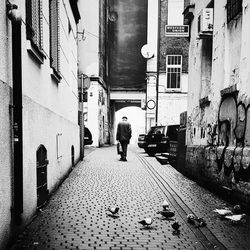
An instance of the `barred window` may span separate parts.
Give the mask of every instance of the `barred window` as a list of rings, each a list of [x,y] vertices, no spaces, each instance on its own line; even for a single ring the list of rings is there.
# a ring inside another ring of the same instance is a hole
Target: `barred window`
[[[180,87],[180,79],[182,68],[182,56],[180,55],[167,55],[166,62],[167,84],[167,88],[170,89],[179,89]]]
[[[227,22],[229,22],[235,18],[236,16],[242,12],[242,0],[227,0],[227,6],[226,4],[227,10]]]
[[[55,73],[59,74],[60,72],[60,61],[59,54],[60,50],[59,37],[59,1],[57,0],[50,0],[49,3],[49,17],[50,37],[50,65],[54,72]]]
[[[42,1],[40,0],[26,0],[26,33],[27,39],[31,41],[33,45],[35,45],[38,49],[42,50],[43,49],[42,30]]]

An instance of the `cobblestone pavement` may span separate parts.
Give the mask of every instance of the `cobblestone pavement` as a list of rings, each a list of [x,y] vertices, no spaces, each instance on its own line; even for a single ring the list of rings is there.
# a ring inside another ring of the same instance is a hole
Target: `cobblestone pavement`
[[[154,250],[159,249],[250,249],[250,221],[248,216],[245,222],[234,225],[228,220],[223,220],[212,211],[216,208],[231,207],[235,204],[229,204],[199,186],[194,182],[186,178],[169,165],[162,165],[153,157],[149,157],[140,149],[131,145],[128,154],[128,162],[121,162],[116,154],[116,147],[99,148],[87,154],[83,161],[75,167],[69,176],[51,198],[48,203],[38,215],[26,228],[23,233],[19,235],[17,242],[13,245],[12,250],[25,249],[37,249],[41,250],[52,249],[60,250],[67,249],[114,249],[133,249],[137,250],[144,249]],[[170,207],[175,213],[175,217],[181,225],[179,234],[173,234],[172,220],[164,220],[156,212],[162,209],[162,200],[166,200],[170,203]],[[204,217],[208,226],[197,228],[188,223],[186,217],[188,213],[193,213],[199,217]],[[154,217],[158,217],[151,227],[143,227],[137,222],[146,217]],[[110,205],[116,205],[120,207],[119,217],[111,217],[106,210]]]

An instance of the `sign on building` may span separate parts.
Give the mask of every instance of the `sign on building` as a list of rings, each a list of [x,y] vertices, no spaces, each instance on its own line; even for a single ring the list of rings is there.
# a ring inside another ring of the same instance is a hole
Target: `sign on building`
[[[170,37],[189,37],[189,25],[165,25],[165,36]]]

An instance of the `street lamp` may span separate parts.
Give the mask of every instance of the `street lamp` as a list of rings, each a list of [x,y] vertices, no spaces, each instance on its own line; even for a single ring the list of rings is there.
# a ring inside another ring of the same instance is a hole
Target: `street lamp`
[[[146,95],[146,132],[147,130],[147,109],[151,110],[155,109],[155,123],[157,126],[158,116],[158,77],[159,77],[157,72],[158,72],[158,58],[157,59],[157,70],[156,72],[149,71],[151,72],[146,71],[147,88]],[[141,53],[144,58],[148,60],[154,57],[154,50],[149,44],[145,44],[141,49]],[[155,100],[154,101],[154,97],[148,100],[148,96],[150,96],[150,94],[148,91],[150,81],[152,84],[151,80],[155,81],[155,94],[152,94],[155,96]]]

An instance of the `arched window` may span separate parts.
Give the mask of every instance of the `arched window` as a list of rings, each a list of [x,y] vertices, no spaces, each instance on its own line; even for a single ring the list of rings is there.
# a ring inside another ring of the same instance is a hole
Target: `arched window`
[[[47,152],[46,148],[42,145],[40,145],[37,150],[36,154],[37,168],[37,208],[39,208],[43,205],[44,205],[48,197],[47,180],[47,167],[48,163],[47,156]]]

